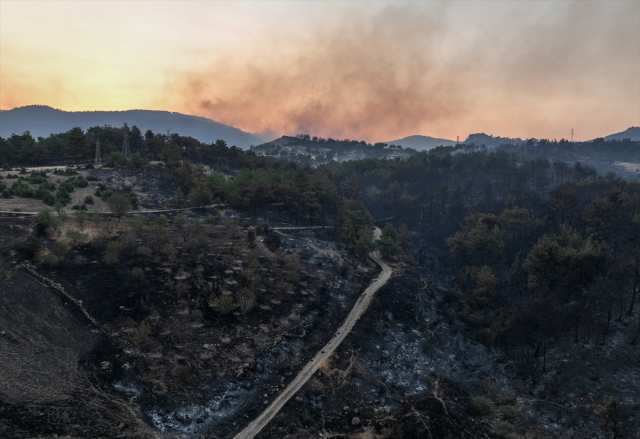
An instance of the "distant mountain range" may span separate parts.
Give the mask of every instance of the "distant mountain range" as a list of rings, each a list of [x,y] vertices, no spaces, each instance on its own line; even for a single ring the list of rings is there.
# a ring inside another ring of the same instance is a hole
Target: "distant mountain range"
[[[384,143],[400,145],[404,148],[412,148],[418,150],[428,150],[438,146],[447,146],[456,145],[455,141],[419,135],[415,135]],[[467,144],[484,145],[487,147],[496,147],[505,144],[521,144],[527,139],[502,137],[490,135],[483,133],[470,134],[462,143]],[[634,141],[640,141],[640,127],[631,127],[624,131],[604,137],[605,140],[622,140],[628,138]]]
[[[65,132],[74,127],[78,126],[84,129],[94,126],[110,125],[116,127],[122,126],[125,121],[131,126],[136,125],[144,132],[149,129],[156,133],[164,133],[168,130],[184,136],[190,136],[202,142],[211,143],[222,138],[229,145],[235,145],[246,150],[252,145],[259,145],[274,139],[246,132],[234,127],[217,122],[207,118],[172,112],[147,110],[69,112],[55,109],[48,106],[33,105],[7,110],[0,110],[0,136],[5,138],[28,131],[35,137],[46,137],[53,133]],[[418,150],[428,150],[438,146],[451,146],[457,143],[451,140],[420,135],[413,135],[384,143],[397,145]],[[519,144],[523,142],[521,138],[496,137],[482,133],[470,134],[462,143],[493,147],[508,143]],[[632,141],[640,141],[640,127],[631,127],[624,131],[604,137],[605,140],[621,140],[629,137]]]
[[[34,105],[0,111],[0,136],[5,138],[28,131],[35,137],[47,137],[51,134],[65,132],[76,126],[86,129],[93,126],[101,126],[108,125],[120,128],[125,122],[130,126],[135,125],[144,132],[149,129],[156,133],[166,133],[166,129],[184,136],[190,136],[202,142],[212,143],[220,139],[225,140],[229,146],[234,145],[247,150],[251,145],[257,145],[270,140],[212,120],[207,118],[182,114],[173,112],[145,110],[112,111],[70,112],[59,110],[46,106],[38,106]]]

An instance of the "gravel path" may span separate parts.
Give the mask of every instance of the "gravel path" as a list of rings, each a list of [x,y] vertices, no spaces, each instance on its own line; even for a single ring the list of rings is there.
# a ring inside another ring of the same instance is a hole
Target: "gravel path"
[[[367,309],[375,292],[387,282],[392,273],[391,269],[381,258],[378,252],[373,252],[369,256],[382,267],[382,271],[376,280],[374,280],[359,298],[343,324],[339,328],[334,336],[301,371],[296,377],[274,401],[253,421],[248,426],[235,436],[235,439],[252,439],[260,432],[281,409],[301,388],[313,375],[317,370],[331,355],[352,329],[359,318]]]

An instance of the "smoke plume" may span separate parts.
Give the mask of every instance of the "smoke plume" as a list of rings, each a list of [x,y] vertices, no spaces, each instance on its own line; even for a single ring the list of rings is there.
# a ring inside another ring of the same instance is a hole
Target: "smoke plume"
[[[616,119],[626,126],[639,122],[640,102],[640,32],[638,25],[640,6],[631,2],[552,2],[552,7],[533,7],[542,2],[455,2],[392,4],[374,14],[365,13],[362,5],[345,9],[329,26],[318,25],[301,34],[279,32],[252,45],[250,49],[218,54],[205,70],[174,72],[166,85],[165,96],[186,112],[203,115],[248,131],[276,136],[304,132],[327,137],[374,140],[389,140],[415,133],[454,138],[456,133],[463,136],[474,130],[510,136],[552,136],[588,120],[584,128],[596,130]],[[621,112],[630,120],[620,121]]]

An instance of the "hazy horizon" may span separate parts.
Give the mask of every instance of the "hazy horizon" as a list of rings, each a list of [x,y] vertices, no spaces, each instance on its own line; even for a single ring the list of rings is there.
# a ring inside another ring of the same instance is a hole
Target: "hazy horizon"
[[[417,134],[451,140],[481,132],[505,137],[568,138],[573,127],[576,140],[586,140],[640,125],[640,3],[629,1],[603,2],[552,1],[530,2],[461,1],[455,2],[293,2],[168,2],[154,3],[70,2],[21,2],[0,0],[0,109],[38,104],[70,111],[125,111],[131,109],[161,110],[206,117],[251,133],[273,136],[306,132],[325,137],[387,141]]]

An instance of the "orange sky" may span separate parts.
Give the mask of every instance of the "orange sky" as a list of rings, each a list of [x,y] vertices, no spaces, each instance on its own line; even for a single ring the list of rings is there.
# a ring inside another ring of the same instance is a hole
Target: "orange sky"
[[[551,1],[321,2],[87,1],[0,1],[0,108],[5,109],[37,103],[67,110],[92,110],[161,109],[205,116],[249,131],[277,136],[305,132],[320,136],[385,141],[416,134],[453,139],[477,132],[513,137],[568,138],[572,127],[581,141],[640,125],[640,1]]]

